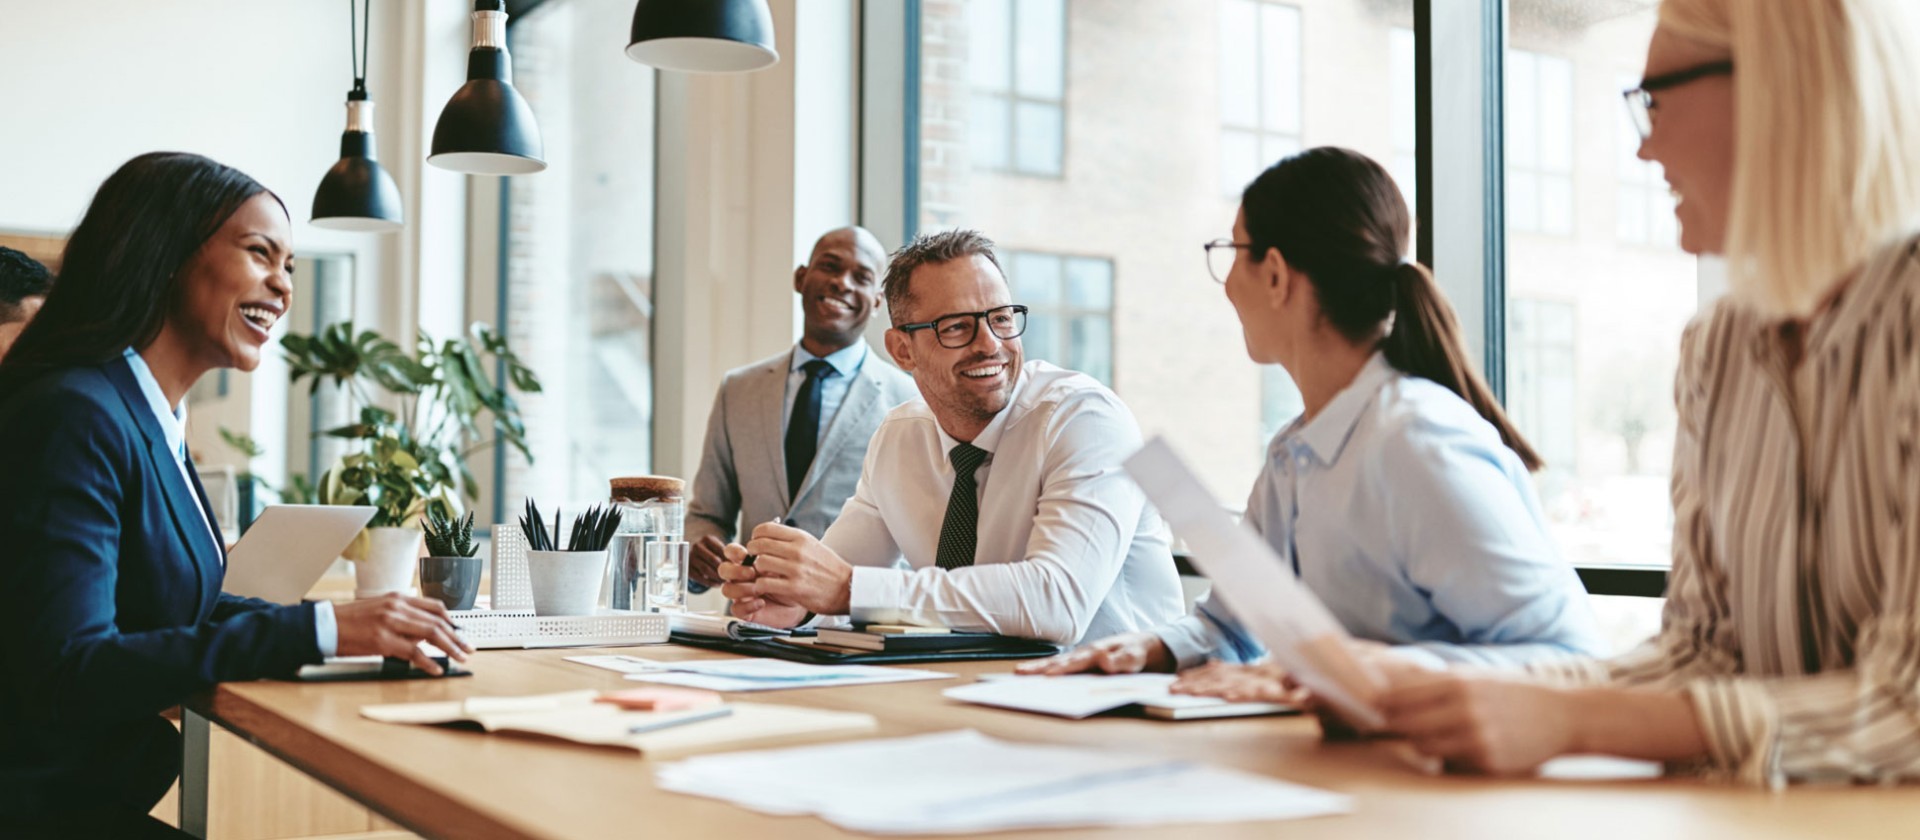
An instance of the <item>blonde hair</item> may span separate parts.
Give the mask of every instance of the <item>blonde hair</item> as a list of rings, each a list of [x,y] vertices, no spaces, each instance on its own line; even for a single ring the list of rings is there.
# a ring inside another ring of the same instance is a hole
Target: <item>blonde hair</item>
[[[1733,57],[1736,134],[1726,248],[1730,289],[1734,297],[1770,315],[1799,316],[1812,312],[1833,287],[1883,245],[1911,231],[1920,216],[1920,64],[1920,32],[1914,24],[1913,0],[1665,0],[1660,7],[1659,26],[1673,35]]]

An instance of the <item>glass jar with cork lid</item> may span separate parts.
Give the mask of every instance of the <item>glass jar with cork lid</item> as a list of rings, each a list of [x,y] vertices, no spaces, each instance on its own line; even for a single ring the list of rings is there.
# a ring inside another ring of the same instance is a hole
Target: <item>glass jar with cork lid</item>
[[[606,606],[613,609],[651,611],[684,607],[686,586],[686,560],[687,552],[684,541],[685,481],[662,475],[611,478],[611,501],[622,511],[622,524],[610,544]]]

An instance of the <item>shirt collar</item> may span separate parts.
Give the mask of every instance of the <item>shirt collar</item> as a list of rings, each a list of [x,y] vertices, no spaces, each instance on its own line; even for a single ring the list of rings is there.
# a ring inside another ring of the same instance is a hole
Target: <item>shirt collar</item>
[[[806,363],[818,359],[823,359],[842,377],[851,378],[861,367],[868,353],[866,340],[857,340],[849,346],[822,357],[815,356],[800,345],[796,343],[790,366],[790,372],[800,372]]]
[[[1336,461],[1364,409],[1370,404],[1381,387],[1399,373],[1384,357],[1384,353],[1376,351],[1351,382],[1328,402],[1315,417],[1303,424],[1298,421],[1281,437],[1286,440],[1297,441],[1315,454],[1326,465]]]
[[[1017,377],[1006,404],[970,443],[974,446],[991,454],[995,451],[1018,404],[1024,388],[1030,378],[1023,366],[1017,373]],[[944,451],[950,451],[961,442],[952,437],[938,424],[937,417],[934,425],[941,439]]]
[[[169,450],[179,457],[183,450],[185,413],[184,400],[179,406],[169,407],[163,392],[143,358],[130,347],[124,350],[123,354],[141,390],[160,425],[166,437]]]

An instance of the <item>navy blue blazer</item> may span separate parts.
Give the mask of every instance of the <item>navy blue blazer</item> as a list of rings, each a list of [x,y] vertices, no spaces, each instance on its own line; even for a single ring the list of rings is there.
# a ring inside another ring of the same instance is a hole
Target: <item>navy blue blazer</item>
[[[125,358],[41,375],[0,401],[0,817],[28,816],[109,805],[145,812],[161,799],[180,770],[181,737],[160,713],[218,682],[292,675],[301,665],[320,661],[312,604],[286,606],[223,595],[224,551],[202,520],[198,475],[183,481],[159,422]]]

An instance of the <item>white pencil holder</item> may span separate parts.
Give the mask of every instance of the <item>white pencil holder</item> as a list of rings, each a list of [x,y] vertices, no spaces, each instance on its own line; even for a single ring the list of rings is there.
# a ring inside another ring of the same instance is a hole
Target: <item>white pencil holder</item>
[[[599,551],[526,551],[534,613],[540,616],[579,616],[592,615],[596,608],[605,572],[607,554],[604,549]]]

